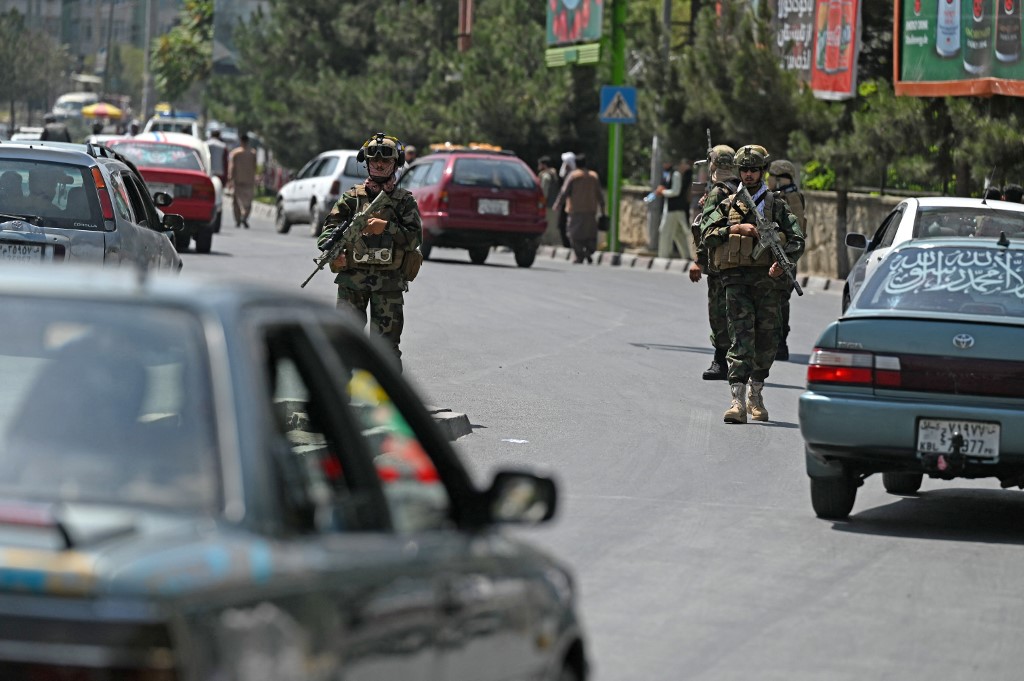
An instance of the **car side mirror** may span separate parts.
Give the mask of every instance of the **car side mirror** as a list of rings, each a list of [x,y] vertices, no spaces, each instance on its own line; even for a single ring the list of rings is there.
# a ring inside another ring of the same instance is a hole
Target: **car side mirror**
[[[176,214],[164,214],[162,220],[162,224],[166,231],[180,232],[185,229],[185,222],[183,216]]]
[[[485,493],[486,505],[491,521],[497,523],[537,524],[553,519],[557,506],[557,490],[555,482],[549,478],[526,472],[514,471],[501,471],[496,474],[489,490]]]
[[[155,205],[162,208],[170,205],[174,199],[169,193],[158,191],[153,194],[153,200]]]
[[[867,239],[863,234],[857,233],[848,233],[845,238],[845,242],[848,247],[864,250],[867,246]]]

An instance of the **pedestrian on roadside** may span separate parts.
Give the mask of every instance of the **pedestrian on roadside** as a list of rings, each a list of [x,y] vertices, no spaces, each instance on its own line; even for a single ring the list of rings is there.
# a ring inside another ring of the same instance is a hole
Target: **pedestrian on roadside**
[[[725,289],[730,340],[728,377],[732,403],[722,418],[727,423],[746,423],[748,411],[754,421],[767,421],[769,417],[763,399],[763,389],[776,353],[781,334],[781,305],[789,285],[784,271],[767,247],[759,242],[756,224],[759,216],[778,225],[779,237],[790,260],[795,262],[803,252],[805,242],[796,217],[790,210],[787,203],[768,190],[764,178],[770,159],[768,152],[761,145],[747,145],[736,151],[735,160],[742,184],[749,194],[749,199],[736,192],[704,215],[702,235],[708,249],[710,262],[719,269]]]
[[[739,184],[734,165],[735,149],[726,145],[718,145],[712,149],[708,159],[707,170],[710,187],[696,204],[702,213],[695,218],[692,228],[696,258],[689,270],[690,281],[699,283],[704,273],[707,279],[708,318],[711,331],[710,336],[714,354],[710,366],[702,374],[703,380],[727,380],[727,355],[730,343],[725,293],[720,271],[709,262],[707,246],[701,237],[701,227],[703,216],[712,211],[723,201],[736,192]]]
[[[228,186],[231,190],[233,195],[233,211],[236,228],[249,228],[248,220],[255,193],[257,162],[256,152],[251,145],[250,137],[246,131],[240,135],[240,145],[230,152],[228,160]]]
[[[46,113],[44,116],[44,128],[40,136],[40,140],[49,141],[72,142],[71,137],[66,125],[62,122],[58,120],[56,115],[52,113]]]
[[[655,194],[663,197],[663,210],[659,229],[658,258],[673,258],[674,249],[678,251],[679,257],[688,260],[692,259],[689,246],[690,237],[687,233],[689,222],[689,197],[692,180],[692,165],[689,159],[683,158],[676,167],[671,161],[664,162],[662,182],[655,190]]]
[[[1018,184],[1008,184],[1003,187],[1002,194],[1002,200],[1009,202],[1020,203],[1024,203],[1024,187]]]
[[[222,185],[227,185],[228,148],[226,144],[222,139],[222,134],[219,128],[213,128],[210,132],[206,143],[210,153],[211,159],[211,174],[221,179]]]
[[[554,207],[561,187],[561,183],[556,170],[553,166],[551,156],[544,155],[539,158],[537,164],[537,172],[545,202],[547,226],[541,240],[542,245],[558,245],[561,241],[559,229],[559,214]]]
[[[342,241],[346,245],[343,252],[331,265],[338,287],[337,308],[351,310],[366,325],[368,307],[370,330],[384,339],[392,349],[401,367],[400,341],[404,326],[404,292],[408,291],[408,283],[417,275],[422,259],[419,249],[422,238],[422,224],[416,200],[409,191],[396,187],[396,173],[405,160],[403,146],[397,138],[378,133],[363,143],[357,155],[357,161],[366,163],[368,176],[362,184],[354,186],[343,194],[324,221],[324,229],[317,243],[321,246],[339,229],[383,191],[388,195],[392,203],[369,218],[360,230],[354,224],[345,230]],[[364,254],[358,261],[352,256],[353,252]]]
[[[804,195],[800,190],[796,182],[797,172],[795,167],[790,161],[783,159],[778,159],[771,162],[767,183],[770,191],[777,192],[786,202],[791,211],[797,218],[799,227],[806,238],[807,232],[807,223],[805,211],[806,203]],[[777,361],[789,361],[788,337],[790,330],[790,305],[794,284],[790,280],[788,290],[782,304],[782,334],[775,359]]]
[[[992,187],[988,187],[984,192],[982,197],[986,200],[1002,200],[1003,194],[1000,188],[994,186]]]
[[[562,162],[558,173],[561,183],[563,184],[568,175],[576,169],[576,156],[574,152],[569,151],[562,153],[560,158]],[[563,247],[567,248],[571,248],[570,240],[567,233],[568,213],[563,209],[557,211],[559,221],[558,226],[560,239]]]
[[[418,152],[416,147],[410,144],[405,146],[405,161],[396,173],[396,181],[400,181],[412,163],[418,156]]]
[[[574,264],[594,262],[592,256],[597,247],[598,216],[604,213],[604,193],[597,172],[587,169],[587,162],[584,154],[576,154],[575,159],[576,169],[568,174],[556,200],[555,205],[556,210],[564,209],[568,216],[566,232],[575,257]]]

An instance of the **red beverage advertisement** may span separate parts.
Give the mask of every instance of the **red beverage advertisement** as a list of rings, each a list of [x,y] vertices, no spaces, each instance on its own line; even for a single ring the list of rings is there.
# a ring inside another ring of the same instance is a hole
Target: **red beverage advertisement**
[[[811,87],[817,99],[840,100],[853,98],[856,88],[857,59],[860,45],[860,0],[818,0],[816,4],[814,30],[814,59],[811,65]]]

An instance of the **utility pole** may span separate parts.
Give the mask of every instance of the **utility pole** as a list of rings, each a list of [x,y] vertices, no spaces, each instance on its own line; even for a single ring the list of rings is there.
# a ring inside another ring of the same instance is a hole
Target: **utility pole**
[[[152,0],[144,0],[145,5],[144,20],[144,52],[142,93],[141,108],[140,113],[142,122],[149,118],[149,101],[152,84],[152,77],[150,65],[151,53],[152,31]]]
[[[474,0],[459,0],[459,20],[457,40],[458,52],[465,52],[470,49],[472,40],[473,10],[473,4]]]
[[[619,244],[619,216],[622,146],[621,123],[610,123],[609,127],[608,204],[609,227],[608,248],[614,258],[618,258]],[[611,61],[611,85],[620,86],[625,84],[625,47],[626,43],[625,26],[627,13],[626,0],[612,0]]]

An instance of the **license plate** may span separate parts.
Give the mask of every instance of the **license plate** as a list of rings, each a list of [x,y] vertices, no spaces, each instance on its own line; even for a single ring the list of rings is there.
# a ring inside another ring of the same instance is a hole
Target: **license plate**
[[[972,458],[995,460],[999,457],[1000,423],[949,420],[939,419],[920,419],[918,425],[917,450],[921,454],[938,453],[952,453],[954,433],[959,433],[963,439],[960,452]]]
[[[175,196],[175,187],[173,184],[155,183],[150,183],[149,186],[151,190],[151,194],[155,194],[158,192],[164,192],[173,197]]]
[[[43,251],[43,247],[40,245],[5,243],[0,243],[0,261],[9,262],[36,262],[42,260]]]
[[[505,215],[506,217],[509,213],[509,204],[508,200],[494,199],[480,199],[478,202],[478,214]]]

